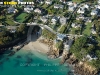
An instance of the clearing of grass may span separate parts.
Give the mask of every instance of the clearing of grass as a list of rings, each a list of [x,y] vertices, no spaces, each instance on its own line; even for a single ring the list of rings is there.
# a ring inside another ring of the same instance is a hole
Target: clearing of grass
[[[12,20],[8,19],[6,19],[5,22],[6,23],[9,25],[16,25]]]
[[[25,21],[25,20],[28,15],[27,13],[22,13],[16,17],[15,20],[21,23],[24,21]]]
[[[66,25],[62,25],[58,30],[59,33],[63,33],[65,31],[66,27]]]
[[[71,0],[74,2],[79,3],[84,1],[86,0]]]
[[[83,34],[88,35],[88,37],[91,33],[91,31],[92,23],[87,23],[85,28],[83,32]]]

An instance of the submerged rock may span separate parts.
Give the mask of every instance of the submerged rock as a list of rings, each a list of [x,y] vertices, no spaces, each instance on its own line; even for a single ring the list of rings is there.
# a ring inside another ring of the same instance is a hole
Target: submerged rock
[[[0,65],[4,64],[2,63],[4,62],[0,62]]]
[[[57,57],[54,55],[49,55],[48,58],[51,59],[55,59]]]
[[[14,50],[13,52],[12,52],[7,56],[11,56],[15,54]]]
[[[6,60],[9,60],[9,58],[6,58]]]
[[[32,58],[28,58],[26,63],[28,63],[28,64],[32,62]]]
[[[17,56],[17,58],[21,58],[21,56]]]

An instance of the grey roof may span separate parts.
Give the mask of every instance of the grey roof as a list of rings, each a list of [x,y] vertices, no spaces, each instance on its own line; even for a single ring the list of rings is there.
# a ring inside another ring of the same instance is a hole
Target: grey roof
[[[60,18],[60,23],[65,24],[66,24],[67,18],[63,17]]]
[[[54,16],[52,19],[58,20],[58,17]]]
[[[14,12],[15,10],[15,8],[14,7],[10,7],[6,10],[8,10],[8,12]]]

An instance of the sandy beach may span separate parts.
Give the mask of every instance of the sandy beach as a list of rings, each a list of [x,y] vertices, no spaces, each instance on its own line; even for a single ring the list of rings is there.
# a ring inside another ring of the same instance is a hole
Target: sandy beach
[[[34,50],[39,52],[46,53],[50,50],[49,49],[48,45],[45,44],[38,41],[43,37],[39,37],[37,40],[37,36],[33,35],[31,36],[27,39],[31,39],[29,43],[22,48],[22,49],[27,50]]]

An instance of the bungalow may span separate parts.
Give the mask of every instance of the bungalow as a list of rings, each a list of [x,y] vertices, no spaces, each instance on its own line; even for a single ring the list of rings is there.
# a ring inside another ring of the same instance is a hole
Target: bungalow
[[[43,0],[37,0],[37,2],[43,4]]]
[[[60,18],[60,23],[63,25],[65,25],[67,20],[67,18],[63,17]]]
[[[86,22],[92,22],[92,19],[89,17],[85,17],[84,20]]]
[[[40,14],[41,14],[42,11],[38,8],[37,8],[33,11]]]
[[[100,16],[100,10],[99,8],[97,15],[99,18]]]
[[[66,5],[72,6],[74,4],[72,3],[74,2],[70,1],[66,3],[68,4]]]
[[[4,31],[1,29],[5,27],[5,25],[0,24],[0,32]]]
[[[78,28],[83,26],[81,24],[77,24],[73,23],[70,25],[74,28]]]
[[[63,9],[64,7],[64,5],[59,5],[59,8]]]
[[[54,8],[56,9],[60,8],[63,9],[64,7],[64,5],[56,4],[54,4]]]
[[[94,9],[96,10],[92,10],[91,13],[92,16],[97,15],[98,11],[98,9]]]
[[[75,9],[75,7],[73,6],[69,6],[68,9],[68,11],[74,11]]]
[[[54,16],[51,20],[52,24],[56,24],[56,22],[60,19],[58,17]]]
[[[96,34],[96,30],[95,25],[92,25],[92,29],[91,30],[92,34]]]
[[[15,33],[16,31],[17,26],[7,26],[7,28],[11,33]]]
[[[95,5],[96,10],[97,9],[100,9],[100,3],[99,5]]]
[[[17,9],[14,8],[14,7],[10,7],[7,9],[8,13],[16,13]]]
[[[91,30],[92,34],[96,34],[96,30],[92,28]]]
[[[66,2],[66,0],[61,0],[59,1],[65,4]]]
[[[67,35],[63,34],[58,33],[57,36],[57,40],[63,41],[64,37],[67,37],[65,36]]]
[[[54,4],[54,8],[58,9],[59,8],[59,4]]]
[[[73,39],[67,38],[69,39],[66,39],[65,43],[64,41],[64,50],[70,51],[69,50],[73,42]]]
[[[99,5],[100,4],[100,0],[98,0]]]
[[[83,14],[85,12],[85,8],[84,7],[80,7],[77,12],[78,13]]]
[[[83,7],[87,9],[89,9],[89,5],[88,4],[84,4]]]
[[[94,56],[88,54],[87,56],[86,54],[86,57],[89,61],[94,60],[98,59],[96,58],[98,57]]]
[[[48,5],[51,5],[52,3],[52,1],[51,0],[47,0],[44,2]]]
[[[24,11],[29,13],[33,10],[33,6],[29,5],[27,5],[24,9]]]
[[[40,16],[41,21],[45,22],[43,23],[47,22],[48,18],[46,16],[42,16],[41,18]]]
[[[80,14],[80,15],[76,17],[76,20],[80,20],[80,19],[84,20],[85,16],[84,18],[84,15]]]

